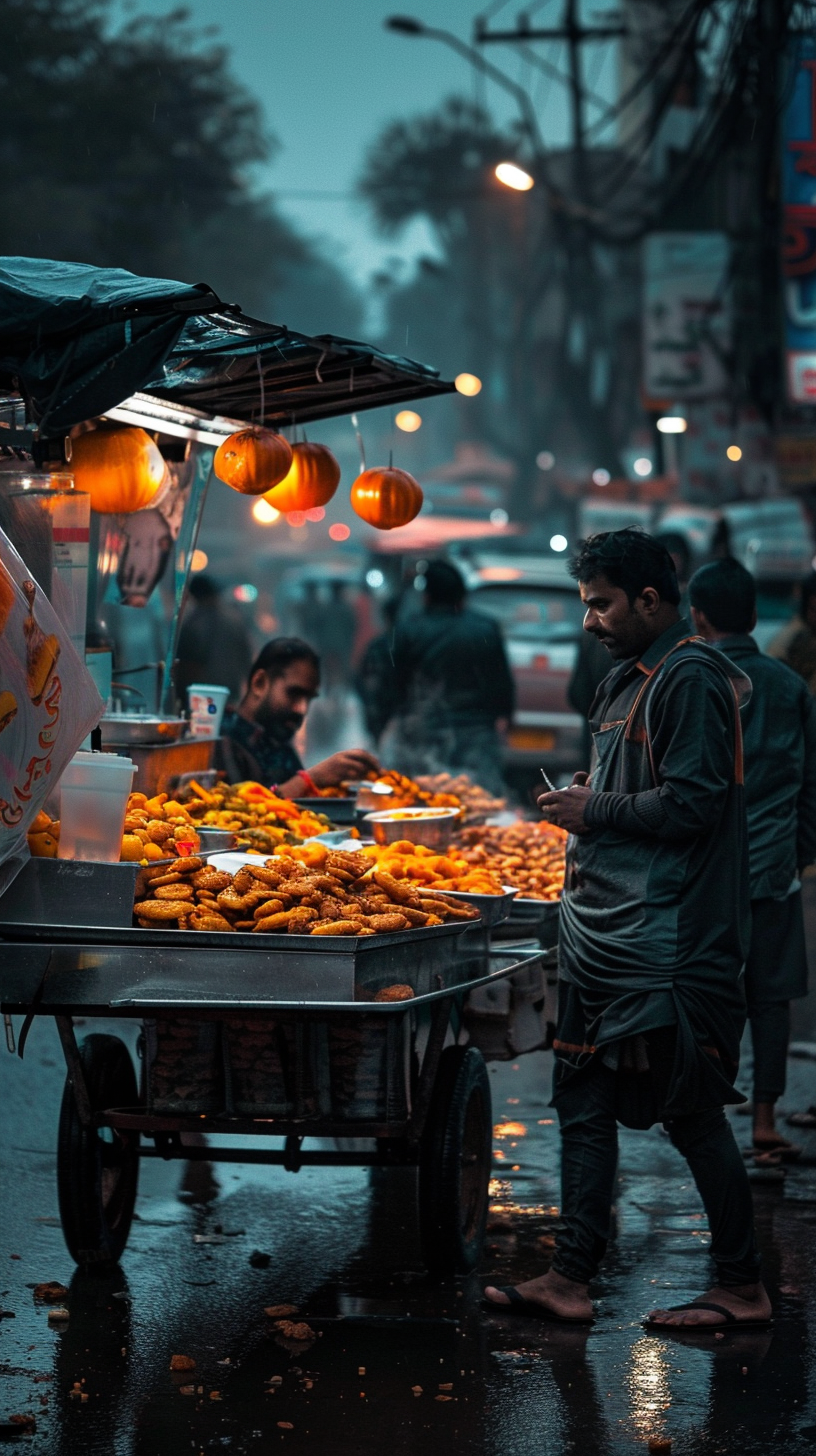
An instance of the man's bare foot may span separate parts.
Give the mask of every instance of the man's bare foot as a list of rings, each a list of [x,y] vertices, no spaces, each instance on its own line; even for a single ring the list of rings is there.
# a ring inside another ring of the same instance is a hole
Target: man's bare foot
[[[754,1323],[769,1320],[773,1311],[765,1287],[760,1283],[734,1288],[713,1287],[700,1297],[700,1301],[719,1305],[733,1314],[737,1323]],[[668,1327],[726,1327],[727,1323],[723,1316],[715,1311],[692,1306],[682,1310],[654,1309],[647,1318],[650,1324]]]
[[[593,1306],[588,1296],[588,1286],[568,1279],[551,1269],[544,1275],[516,1286],[518,1292],[524,1299],[541,1306],[563,1319],[592,1320],[594,1312]],[[507,1307],[510,1303],[506,1295],[494,1286],[487,1286],[484,1292],[486,1300],[500,1307]]]

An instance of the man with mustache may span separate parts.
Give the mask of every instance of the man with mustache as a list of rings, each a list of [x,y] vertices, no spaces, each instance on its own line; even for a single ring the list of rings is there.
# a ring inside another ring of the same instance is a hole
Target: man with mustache
[[[376,775],[380,768],[374,756],[362,749],[338,752],[306,771],[292,741],[305,721],[311,701],[318,695],[320,683],[320,660],[312,648],[299,638],[278,638],[266,643],[250,669],[247,690],[236,712],[226,713],[222,724],[221,764],[230,782],[259,781],[285,798],[311,797],[321,789]]]
[[[577,774],[570,788],[542,794],[538,801],[545,818],[570,831],[559,940],[559,996],[554,1093],[562,1140],[562,1220],[551,1270],[519,1287],[487,1287],[489,1308],[587,1324],[594,1316],[588,1290],[607,1246],[617,1165],[617,1124],[644,1129],[659,1121],[688,1163],[708,1217],[717,1276],[712,1288],[690,1305],[651,1311],[649,1329],[767,1324],[772,1309],[760,1279],[750,1187],[723,1105],[744,1100],[733,1088],[746,1009],[741,978],[750,932],[749,884],[739,705],[750,696],[750,681],[726,656],[700,640],[678,610],[680,594],[673,562],[663,545],[631,527],[590,537],[572,564],[586,610],[584,627],[605,645],[615,666],[599,687],[590,712],[593,742],[591,775]]]

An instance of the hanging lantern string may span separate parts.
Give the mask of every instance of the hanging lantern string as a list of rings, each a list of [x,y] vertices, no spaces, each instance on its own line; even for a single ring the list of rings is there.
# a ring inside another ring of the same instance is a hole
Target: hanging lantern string
[[[259,375],[260,391],[260,422],[263,427],[265,420],[265,385],[260,353],[256,353],[256,363]]]
[[[353,413],[350,418],[354,428],[360,455],[361,468],[361,472],[366,471],[366,460],[364,442],[359,426],[357,414]]]

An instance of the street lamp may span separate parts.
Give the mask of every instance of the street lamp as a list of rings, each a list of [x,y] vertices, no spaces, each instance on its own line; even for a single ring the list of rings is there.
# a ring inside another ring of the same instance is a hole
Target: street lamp
[[[681,434],[686,432],[687,428],[687,421],[683,416],[675,415],[659,417],[655,425],[659,433],[666,434]]]
[[[522,117],[522,121],[536,156],[540,158],[544,157],[544,146],[534,108],[524,88],[511,80],[501,69],[488,62],[481,53],[449,31],[428,25],[412,16],[396,15],[385,19],[383,27],[406,37],[435,39],[443,43],[469,61],[472,66],[514,96]],[[555,196],[557,191],[548,182],[548,190]]]
[[[535,186],[534,178],[525,170],[513,162],[504,161],[498,164],[494,170],[494,174],[498,181],[507,187],[517,191],[524,192],[531,190]]]

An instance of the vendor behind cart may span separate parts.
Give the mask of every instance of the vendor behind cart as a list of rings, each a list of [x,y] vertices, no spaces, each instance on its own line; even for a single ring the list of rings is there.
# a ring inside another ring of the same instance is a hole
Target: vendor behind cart
[[[373,755],[362,749],[341,751],[306,770],[292,741],[305,721],[311,701],[318,695],[320,684],[320,659],[311,647],[299,638],[278,638],[266,643],[250,669],[246,692],[236,711],[224,715],[218,766],[226,772],[229,782],[257,781],[288,798],[315,796],[320,790],[378,774],[379,766]]]

